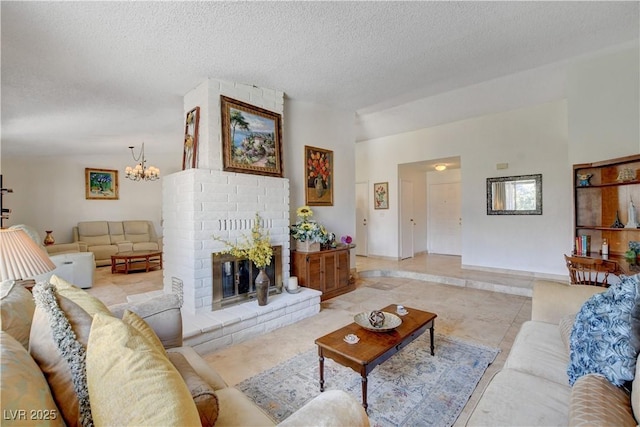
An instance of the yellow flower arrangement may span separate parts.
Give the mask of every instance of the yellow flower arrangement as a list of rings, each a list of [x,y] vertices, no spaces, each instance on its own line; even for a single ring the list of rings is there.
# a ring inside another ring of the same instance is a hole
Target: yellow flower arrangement
[[[268,232],[264,232],[261,227],[261,216],[256,212],[254,223],[251,232],[251,240],[247,236],[243,236],[243,241],[241,245],[231,243],[214,235],[213,239],[224,243],[226,247],[221,253],[230,254],[238,258],[250,259],[259,269],[263,269],[271,263],[271,259],[273,255],[273,249],[270,242],[270,237]]]

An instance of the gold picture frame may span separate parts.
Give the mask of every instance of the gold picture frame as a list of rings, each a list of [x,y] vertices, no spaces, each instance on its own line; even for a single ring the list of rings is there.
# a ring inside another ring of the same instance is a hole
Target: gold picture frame
[[[374,209],[389,209],[389,195],[388,182],[383,182],[379,183],[374,183]]]
[[[118,170],[90,168],[85,168],[85,197],[89,200],[119,200]]]
[[[221,95],[222,144],[223,154],[223,170],[225,171],[283,177],[281,134],[281,118],[280,114]]]
[[[333,206],[333,193],[334,183],[333,166],[334,160],[333,151],[310,146],[304,146],[305,162],[305,205],[312,206]]]

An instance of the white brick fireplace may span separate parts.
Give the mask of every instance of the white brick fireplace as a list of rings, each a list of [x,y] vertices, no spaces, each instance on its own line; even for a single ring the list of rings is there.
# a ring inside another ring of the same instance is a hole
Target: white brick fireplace
[[[282,275],[286,287],[290,272],[289,205],[289,179],[222,171],[220,94],[282,114],[284,110],[284,93],[272,90],[209,79],[185,96],[185,114],[196,106],[200,107],[198,167],[163,176],[162,220],[164,253],[164,290],[171,293],[173,281],[180,280],[183,285],[183,311],[185,315],[185,338],[192,339],[199,350],[211,350],[284,325],[319,312],[320,295],[316,291],[305,289],[295,296],[285,293],[270,296],[267,306],[259,306],[253,301],[212,313],[212,253],[220,251],[225,245],[213,239],[215,235],[231,241],[249,233],[256,213],[260,214],[270,234],[272,245],[282,245]]]

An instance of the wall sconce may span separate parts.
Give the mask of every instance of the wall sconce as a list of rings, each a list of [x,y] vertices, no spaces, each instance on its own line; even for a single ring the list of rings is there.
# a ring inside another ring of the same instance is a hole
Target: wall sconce
[[[434,168],[435,168],[435,170],[439,172],[442,171],[446,170],[447,166],[444,164],[436,164]]]

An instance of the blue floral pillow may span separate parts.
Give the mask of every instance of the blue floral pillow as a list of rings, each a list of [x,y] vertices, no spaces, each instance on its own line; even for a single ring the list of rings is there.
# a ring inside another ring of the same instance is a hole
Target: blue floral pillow
[[[621,276],[621,281],[613,285],[604,292],[593,296],[585,302],[576,316],[570,339],[570,362],[567,370],[570,386],[583,375],[592,373],[604,375],[613,385],[619,386],[634,379],[636,360],[640,346],[640,275]]]

